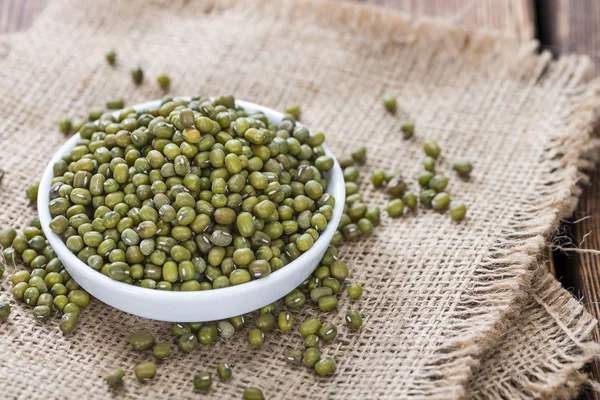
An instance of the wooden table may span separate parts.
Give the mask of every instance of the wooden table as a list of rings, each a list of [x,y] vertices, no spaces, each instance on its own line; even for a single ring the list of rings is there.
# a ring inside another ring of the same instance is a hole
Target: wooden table
[[[444,19],[454,23],[477,28],[490,29],[523,41],[535,39],[540,41],[541,49],[551,51],[555,56],[571,53],[589,54],[595,64],[595,74],[600,73],[600,0],[380,0],[356,0],[384,7],[389,7],[420,15]],[[586,304],[590,312],[599,319],[600,312],[600,172],[596,171],[590,174],[590,181],[585,188],[578,208],[570,220],[562,223],[560,232],[561,246],[572,249],[547,253],[549,268],[562,283]],[[49,0],[0,0],[0,34],[24,30],[32,24]],[[600,380],[600,364],[596,361],[588,367],[595,380]],[[599,395],[584,390],[580,398],[600,399]],[[600,342],[600,333],[596,327],[594,334],[596,340]],[[581,248],[579,252],[572,251],[577,247]]]

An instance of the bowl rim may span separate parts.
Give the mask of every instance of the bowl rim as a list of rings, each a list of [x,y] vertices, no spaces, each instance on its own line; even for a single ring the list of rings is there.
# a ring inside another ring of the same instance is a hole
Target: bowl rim
[[[262,294],[262,288],[273,287],[290,286],[286,280],[295,277],[296,284],[285,293],[274,298],[268,294],[264,296],[264,301],[252,301],[253,309],[247,309],[251,304],[240,305],[240,312],[229,316],[240,315],[257,309],[280,299],[304,281],[316,266],[309,268],[304,265],[315,253],[321,253],[317,261],[317,265],[332,239],[343,213],[345,193],[344,179],[341,168],[336,158],[326,145],[322,145],[326,154],[334,159],[334,165],[329,174],[327,193],[336,193],[333,215],[326,228],[315,242],[312,248],[282,268],[261,279],[252,280],[244,284],[206,291],[164,291],[140,287],[114,280],[91,268],[68,249],[63,241],[48,227],[52,218],[48,210],[49,200],[49,191],[54,174],[53,166],[63,155],[74,147],[80,138],[79,132],[70,138],[55,152],[44,172],[40,183],[37,204],[40,221],[46,237],[70,275],[78,275],[85,280],[77,283],[101,301],[121,310],[150,319],[171,320],[162,318],[153,318],[151,312],[135,312],[120,306],[118,299],[101,299],[94,293],[96,288],[90,287],[90,282],[97,282],[99,287],[112,287],[112,291],[146,299],[150,293],[154,301],[168,301],[195,302],[200,305],[202,302],[213,303],[226,299],[231,302],[236,297],[242,298]],[[269,120],[280,121],[283,117],[283,113],[261,105],[236,99],[235,104],[251,112],[263,112]],[[154,100],[130,106],[138,112],[160,105],[161,100]],[[174,99],[191,100],[190,96],[179,96]],[[186,322],[179,318],[172,321]],[[302,280],[298,281],[300,275],[304,275]],[[261,306],[254,307],[259,303],[265,303]],[[187,322],[197,321],[192,319]]]

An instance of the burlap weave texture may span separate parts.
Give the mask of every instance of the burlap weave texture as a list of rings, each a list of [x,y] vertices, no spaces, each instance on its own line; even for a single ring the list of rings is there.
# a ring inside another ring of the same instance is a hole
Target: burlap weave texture
[[[362,283],[366,292],[358,304],[365,317],[365,325],[357,334],[340,328],[340,340],[322,350],[338,360],[338,372],[329,380],[287,365],[279,354],[286,347],[300,347],[300,335],[271,334],[259,351],[245,344],[247,330],[229,341],[198,349],[191,355],[178,354],[161,366],[154,382],[140,384],[131,377],[134,363],[152,358],[129,350],[127,336],[146,325],[162,340],[172,340],[169,324],[138,319],[94,302],[83,314],[78,334],[63,339],[54,323],[36,325],[28,311],[18,308],[0,338],[0,376],[9,377],[0,386],[8,399],[28,396],[88,398],[106,398],[109,394],[102,379],[108,369],[123,365],[130,374],[122,394],[134,398],[193,398],[191,376],[226,361],[234,365],[234,381],[214,384],[212,395],[238,397],[246,385],[260,386],[270,398],[403,398],[407,397],[454,398],[472,394],[486,397],[504,376],[528,372],[525,364],[504,364],[518,346],[533,347],[516,339],[502,348],[507,319],[519,315],[541,326],[545,323],[560,338],[547,353],[546,362],[568,347],[576,359],[554,383],[556,389],[572,383],[574,371],[596,351],[587,339],[591,317],[571,303],[554,314],[537,301],[528,308],[523,303],[537,290],[544,292],[532,271],[547,236],[561,216],[573,208],[586,159],[597,104],[594,85],[584,86],[587,61],[578,57],[552,62],[548,55],[537,56],[531,44],[520,45],[511,40],[348,4],[306,1],[176,2],[55,2],[28,33],[7,40],[8,54],[0,63],[0,163],[7,173],[0,195],[0,224],[24,225],[33,213],[23,196],[24,186],[38,178],[54,150],[65,140],[54,126],[59,114],[80,114],[114,94],[123,95],[130,104],[163,96],[153,77],[166,70],[174,78],[170,94],[224,93],[280,109],[292,103],[302,103],[304,124],[328,133],[328,144],[341,157],[363,143],[370,152],[359,182],[369,204],[385,206],[387,197],[370,186],[368,176],[373,169],[401,170],[415,192],[424,138],[435,138],[444,149],[439,169],[450,175],[451,160],[462,156],[474,159],[475,167],[471,180],[451,179],[450,194],[469,206],[469,218],[457,225],[446,216],[423,210],[399,220],[386,219],[371,237],[340,248],[351,269],[351,280]],[[401,109],[395,117],[384,112],[379,96],[385,90],[397,93]],[[148,80],[139,89],[129,80],[128,69],[138,61],[144,68]],[[399,132],[400,120],[409,117],[417,120],[416,138],[404,141]],[[554,316],[583,319],[574,341]],[[118,49],[117,69],[108,66],[102,56],[110,48]],[[345,297],[338,311],[327,318],[339,324],[350,302]],[[498,396],[537,388],[512,385]],[[486,366],[497,362],[513,368],[502,372]],[[8,283],[3,280],[1,297],[7,297]]]

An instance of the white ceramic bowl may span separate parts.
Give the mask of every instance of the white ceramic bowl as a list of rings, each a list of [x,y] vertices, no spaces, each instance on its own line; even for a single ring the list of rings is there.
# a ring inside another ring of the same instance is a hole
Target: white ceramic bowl
[[[342,171],[337,161],[328,148],[323,146],[326,153],[335,160],[333,169],[326,174],[329,184],[326,191],[336,198],[333,216],[326,229],[315,243],[311,249],[289,264],[266,277],[240,285],[215,290],[188,292],[175,292],[147,289],[116,281],[92,269],[70,252],[62,241],[49,227],[51,217],[48,210],[49,196],[54,163],[75,146],[79,138],[78,134],[70,138],[57,152],[48,165],[40,183],[38,199],[38,210],[41,224],[47,238],[68,272],[83,288],[100,301],[126,312],[150,319],[177,322],[197,322],[219,320],[250,312],[278,300],[294,289],[306,279],[318,264],[329,244],[339,223],[343,210],[345,195],[345,189]],[[237,101],[236,104],[251,112],[262,111],[271,121],[279,122],[284,115],[269,108],[243,101]],[[133,106],[137,110],[152,108],[160,104],[158,100]]]

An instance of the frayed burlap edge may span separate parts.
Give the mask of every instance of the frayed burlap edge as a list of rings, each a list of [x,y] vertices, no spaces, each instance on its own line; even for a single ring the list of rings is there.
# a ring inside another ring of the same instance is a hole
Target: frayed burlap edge
[[[582,384],[586,383],[588,379],[587,375],[580,372],[581,368],[600,352],[600,345],[591,339],[591,332],[598,322],[586,311],[584,306],[568,292],[549,274],[544,266],[539,266],[533,275],[532,285],[527,295],[519,301],[519,313],[511,315],[506,321],[503,334],[496,346],[485,355],[468,384],[469,396],[473,398],[496,398],[525,399],[535,397],[563,399],[570,398],[577,394]]]
[[[521,291],[483,343],[484,350],[467,384],[467,398],[529,398],[570,399],[577,395],[583,385],[587,384],[596,391],[600,391],[600,385],[580,370],[600,354],[600,345],[592,339],[591,333],[598,322],[573,295],[565,290],[547,270],[545,266],[539,266],[539,255],[548,244],[552,233],[559,227],[560,219],[571,216],[577,206],[583,185],[589,184],[589,178],[586,172],[595,167],[599,158],[600,140],[595,136],[600,108],[600,78],[580,86],[585,81],[591,66],[587,57],[582,60],[575,56],[561,58],[554,64],[548,64],[540,76],[540,81],[547,74],[559,74],[575,96],[581,96],[581,101],[574,107],[565,111],[564,122],[570,129],[568,135],[552,138],[553,145],[548,151],[545,160],[551,160],[552,168],[551,177],[561,179],[548,181],[554,188],[562,190],[553,198],[549,199],[554,215],[546,215],[546,225],[533,230],[533,225],[524,224],[523,228],[534,235],[525,242],[523,255],[527,257],[525,275]],[[562,335],[564,348],[554,347],[536,369],[528,371],[514,364],[512,370],[504,364],[511,365],[513,358],[536,350],[535,345],[540,343],[523,342],[515,333],[515,325],[522,335],[531,335],[532,326],[521,322],[528,312],[527,308],[546,309],[547,317],[553,319],[555,326],[548,325],[555,335]],[[565,360],[560,358],[568,352],[579,353]],[[579,75],[573,75],[572,70],[579,71]],[[513,253],[515,261],[520,255]],[[569,80],[577,76],[573,82]],[[514,371],[522,373],[514,375]]]

